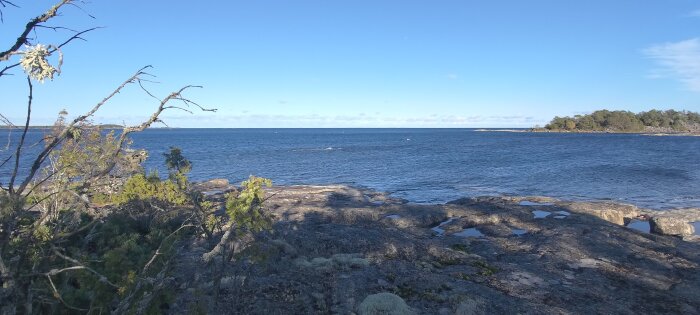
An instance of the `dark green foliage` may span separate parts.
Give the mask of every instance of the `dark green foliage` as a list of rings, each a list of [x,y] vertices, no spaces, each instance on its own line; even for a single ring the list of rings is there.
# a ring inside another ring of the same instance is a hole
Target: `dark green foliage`
[[[468,249],[467,245],[458,243],[459,244],[454,244],[450,246],[450,248],[456,251],[460,251],[463,252],[468,253]]]
[[[454,276],[459,279],[466,281],[470,281],[471,279],[470,275],[466,274],[467,273],[457,272],[459,273],[455,273]]]
[[[669,110],[665,111],[653,110],[636,114],[628,111],[619,111],[599,110],[587,115],[577,115],[573,117],[555,117],[545,128],[551,130],[584,131],[638,132],[642,132],[647,128],[664,128],[679,132],[688,131],[691,127],[700,125],[700,114],[692,112]]]
[[[404,299],[409,299],[417,294],[416,290],[411,286],[408,284],[404,283],[399,285],[395,288],[394,293]]]
[[[132,293],[138,296],[144,292],[133,292],[137,278],[151,274],[142,272],[144,266],[151,258],[159,247],[162,254],[152,265],[153,274],[162,267],[163,262],[169,259],[172,246],[179,236],[183,236],[186,231],[168,238],[182,222],[175,217],[157,217],[157,210],[145,210],[138,214],[115,213],[107,217],[104,224],[97,224],[94,229],[74,236],[71,245],[67,250],[73,257],[79,258],[119,287],[115,288],[99,281],[99,278],[88,272],[67,272],[56,276],[55,282],[64,284],[59,289],[65,301],[70,305],[83,308],[93,308],[107,314],[113,301]],[[168,292],[158,292],[151,304],[152,308],[168,302]]]
[[[166,154],[163,154],[165,158],[165,163],[169,171],[169,177],[170,181],[174,182],[182,189],[186,189],[188,182],[187,178],[187,174],[191,171],[192,165],[190,161],[183,156],[180,148],[170,146],[170,152]]]
[[[483,261],[475,261],[472,265],[475,267],[480,268],[479,274],[485,276],[490,276],[494,274],[500,270],[497,267],[489,265],[487,262]]]
[[[34,299],[33,304],[35,313],[73,314],[79,309],[90,309],[92,313],[111,313],[115,306],[115,302],[130,297],[132,301],[139,301],[146,296],[149,303],[142,305],[146,314],[161,314],[173,299],[173,293],[171,288],[156,289],[151,285],[141,285],[147,277],[154,278],[164,267],[173,254],[173,245],[180,237],[192,235],[196,223],[184,220],[192,220],[191,209],[183,206],[191,201],[186,189],[187,176],[178,172],[177,182],[170,179],[162,180],[155,171],[148,175],[141,173],[132,176],[119,187],[120,192],[115,194],[91,191],[92,196],[101,196],[103,205],[112,205],[89,212],[83,211],[69,203],[56,209],[45,221],[40,222],[37,216],[29,212],[23,217],[18,217],[16,235],[2,248],[4,256],[25,259],[11,266],[18,270],[18,274],[35,274],[39,271],[51,270],[56,272],[31,277],[32,281],[23,285],[32,287],[36,292],[45,292],[54,299]],[[78,160],[85,161],[79,154],[83,151],[62,149],[53,152],[57,156],[56,161]],[[42,194],[35,193],[25,200],[33,205],[43,198]],[[7,194],[0,192],[0,203],[9,203]],[[80,167],[67,169],[80,177]],[[88,137],[94,133],[83,133]]]
[[[171,146],[169,153],[163,154],[165,158],[165,163],[168,169],[172,172],[183,173],[187,173],[191,170],[192,166],[191,162],[187,159],[181,154],[181,149],[177,147]]]

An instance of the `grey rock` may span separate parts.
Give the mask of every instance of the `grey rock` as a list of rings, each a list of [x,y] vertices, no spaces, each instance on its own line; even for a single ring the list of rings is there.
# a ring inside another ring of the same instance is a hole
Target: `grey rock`
[[[557,204],[563,206],[568,210],[572,212],[588,214],[619,225],[624,225],[625,223],[624,218],[630,218],[637,217],[640,212],[636,206],[623,204],[618,204],[606,202],[577,202],[571,203],[559,203]]]
[[[413,310],[408,306],[402,298],[394,294],[385,292],[367,296],[359,306],[358,311],[358,315],[409,315],[414,314]]]
[[[197,259],[182,259],[191,256],[197,258],[210,249],[222,235],[201,244],[196,240],[173,260],[173,272],[179,274],[174,301],[170,306],[171,313],[186,313],[189,303],[213,294],[208,282],[223,278],[217,302],[205,311],[214,314],[323,314],[327,313],[350,314],[367,309],[359,307],[360,301],[381,292],[394,295],[390,299],[414,312],[424,314],[665,314],[693,313],[700,309],[700,244],[665,235],[640,233],[605,221],[621,222],[620,218],[634,218],[638,212],[635,207],[608,203],[577,203],[546,200],[554,206],[520,206],[518,197],[497,197],[475,198],[443,205],[423,205],[409,204],[378,193],[346,186],[291,186],[268,189],[267,211],[274,217],[272,231],[254,242],[247,251],[236,253],[242,257],[215,268]],[[532,208],[572,212],[565,220],[533,219]],[[475,226],[487,236],[480,238],[454,237],[454,232]],[[456,219],[442,227],[445,233],[435,237],[431,229],[449,218]],[[512,228],[527,230],[527,236],[513,237]],[[180,283],[187,283],[186,288],[199,288],[196,296],[182,287]],[[675,217],[669,211],[662,216]]]
[[[663,235],[686,236],[694,235],[694,227],[686,221],[678,218],[670,217],[652,217],[650,221],[650,232]]]

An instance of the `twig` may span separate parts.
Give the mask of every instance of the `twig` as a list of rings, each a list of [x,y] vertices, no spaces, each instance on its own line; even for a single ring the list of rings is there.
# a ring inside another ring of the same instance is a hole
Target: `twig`
[[[17,8],[18,6],[11,2],[7,0],[0,0],[0,6],[4,7],[3,8],[7,7],[7,5],[9,5]],[[2,10],[0,10],[0,23],[4,23],[4,16]]]
[[[74,259],[60,253],[56,247],[52,247],[54,253],[58,256],[77,265],[77,266],[66,268],[59,270],[54,269],[48,272],[47,275],[54,275],[61,272],[69,270],[84,269],[89,271],[94,274],[98,276],[99,281],[109,285],[115,288],[119,288],[118,286],[111,282],[103,275],[93,269],[89,267],[85,266],[77,260]]]
[[[0,52],[0,61],[4,61],[9,59],[10,55],[17,51],[22,45],[27,43],[29,34],[32,31],[41,23],[45,22],[52,18],[56,16],[59,8],[66,4],[71,2],[73,0],[62,0],[56,4],[45,13],[32,19],[29,23],[27,23],[24,30],[17,39],[15,43],[8,49],[6,51]]]
[[[29,173],[17,190],[17,193],[22,193],[29,183],[30,183],[50,152],[67,137],[69,132],[75,125],[84,121],[91,116],[108,101],[121,91],[127,84],[132,83],[141,75],[145,72],[142,71],[152,66],[147,66],[138,70],[137,72],[124,82],[110,94],[94,106],[91,110],[84,114],[75,118],[72,122],[65,127],[60,134],[53,138],[51,142],[47,144],[43,151],[35,159]]]
[[[79,36],[81,35],[94,30],[99,29],[104,27],[94,27],[89,29],[78,32],[65,41],[56,47],[59,48],[59,49],[76,39],[79,39],[85,41],[85,39]],[[49,52],[52,53],[58,49],[54,49]]]
[[[50,284],[53,291],[53,296],[58,300],[66,307],[73,310],[82,311],[87,311],[87,309],[83,309],[72,306],[66,303],[63,299],[61,295],[56,288],[54,284],[50,275],[46,274],[45,276],[46,276]]]
[[[17,147],[15,155],[15,163],[14,167],[8,187],[11,194],[14,192],[14,184],[18,171],[20,163],[21,150],[25,140],[26,135],[28,131],[31,115],[31,111],[33,96],[33,86],[31,82],[31,78],[27,76],[27,79],[29,90],[27,110],[27,115],[25,125],[21,136],[20,141]]]
[[[6,71],[11,69],[20,65],[20,63],[16,63],[9,66],[4,67],[1,71],[0,69],[0,76],[7,75],[9,75],[5,73]]]
[[[102,28],[103,27],[94,27],[89,29],[78,32],[57,46],[53,47],[49,50],[49,55],[55,52],[59,49],[66,45],[74,40],[79,39],[84,41],[86,40],[80,36],[94,30]],[[4,67],[0,72],[0,76],[7,75],[7,71],[20,65],[20,62]],[[40,26],[47,28],[62,28],[60,27],[54,27]],[[10,55],[15,54],[11,52],[8,56]]]
[[[195,227],[195,225],[191,224],[186,224],[188,225],[183,225],[164,238],[161,242],[159,246],[156,250],[156,251],[149,261],[147,262],[142,271],[142,273],[145,273],[150,266],[155,260],[159,255],[164,254],[160,252],[160,251],[163,246],[164,245],[166,240],[167,240],[174,235],[184,228],[189,227]]]

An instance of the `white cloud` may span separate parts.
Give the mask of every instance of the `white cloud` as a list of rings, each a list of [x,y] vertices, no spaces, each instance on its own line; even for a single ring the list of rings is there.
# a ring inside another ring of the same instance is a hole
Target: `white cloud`
[[[673,42],[655,45],[643,50],[647,56],[656,61],[659,66],[650,76],[651,78],[665,77],[673,77],[678,79],[690,90],[700,92],[700,38],[695,38],[678,42]]]
[[[210,115],[198,117],[194,120],[191,116],[182,116],[178,115],[163,118],[166,122],[171,121],[173,126],[179,126],[190,127],[192,123],[196,123],[195,127],[204,125],[210,127],[283,127],[406,127],[530,127],[538,122],[534,117],[513,115],[493,116],[477,116],[439,115],[435,114],[421,117],[373,115],[364,114],[342,115],[320,115],[316,114],[298,115],[277,115],[251,114],[249,115]]]

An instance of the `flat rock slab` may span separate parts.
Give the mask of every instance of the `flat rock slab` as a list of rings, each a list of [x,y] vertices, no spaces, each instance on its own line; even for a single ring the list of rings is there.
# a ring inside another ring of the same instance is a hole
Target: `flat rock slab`
[[[592,203],[564,203],[557,200],[489,197],[463,199],[444,205],[416,205],[376,192],[344,186],[296,186],[273,188],[265,205],[274,216],[273,231],[250,247],[248,259],[230,263],[225,270],[227,279],[246,278],[237,286],[230,286],[218,292],[218,306],[207,311],[214,313],[294,313],[298,314],[357,313],[368,296],[387,292],[399,297],[416,314],[453,314],[460,312],[480,314],[691,314],[700,312],[700,244],[675,237],[645,233],[622,226],[624,219],[637,216],[642,211],[627,205]],[[209,267],[185,259],[173,268],[183,271],[181,281],[187,289],[212,281]],[[196,291],[181,289],[171,310],[187,310],[193,303],[214,295],[211,288],[203,286]],[[461,237],[459,232],[472,229],[480,231],[480,237]],[[553,213],[545,218],[535,218],[532,211],[536,208]],[[515,235],[514,229],[527,232]],[[434,233],[437,226],[443,233]]]

